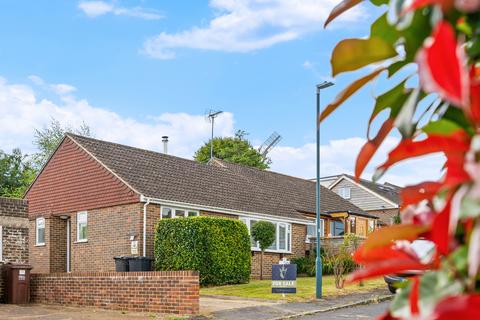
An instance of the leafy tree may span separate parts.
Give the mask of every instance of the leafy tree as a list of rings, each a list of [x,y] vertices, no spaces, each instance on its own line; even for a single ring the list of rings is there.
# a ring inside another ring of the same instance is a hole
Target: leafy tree
[[[20,149],[14,149],[11,154],[7,154],[0,150],[0,196],[21,198],[35,177],[36,173],[31,162],[26,155],[23,155]]]
[[[264,252],[267,248],[271,246],[275,240],[276,234],[276,228],[274,224],[270,222],[266,221],[259,221],[254,224],[251,229],[251,235],[254,241],[258,242],[261,250],[260,271],[260,280],[263,280],[263,260]]]
[[[331,60],[333,76],[362,69],[366,74],[349,84],[324,110],[319,118],[320,122],[369,82],[384,75],[389,79],[383,86],[386,90],[376,95],[373,111],[368,122],[369,139],[361,149],[356,161],[355,174],[359,178],[384,140],[395,130],[401,135],[401,141],[389,153],[386,161],[378,166],[373,179],[378,179],[394,165],[401,161],[432,154],[442,154],[446,161],[437,169],[444,172],[442,178],[405,187],[401,195],[401,224],[380,229],[372,233],[353,255],[354,260],[365,267],[354,272],[348,280],[353,281],[411,270],[429,270],[410,279],[402,285],[382,319],[480,319],[480,73],[480,0],[369,0],[378,8],[372,11],[381,13],[378,19],[372,23],[369,37],[341,40],[333,50]],[[326,24],[362,1],[358,0],[343,0],[331,13]],[[421,251],[412,241],[420,238],[430,240],[431,249],[425,243]],[[370,128],[373,122],[378,129],[374,134]],[[383,123],[378,125],[379,115],[383,115]],[[417,248],[418,254],[412,254]]]
[[[64,137],[65,133],[69,132],[89,137],[93,136],[92,132],[89,126],[83,122],[77,129],[73,128],[69,126],[62,126],[58,120],[52,118],[49,126],[42,129],[35,129],[34,142],[33,140],[34,145],[38,148],[38,152],[33,155],[33,160],[37,169],[40,169],[46,162],[50,156],[55,150],[58,145]]]
[[[251,144],[245,137],[245,136],[249,134],[244,131],[238,130],[234,137],[218,137],[213,139],[213,154],[215,158],[230,162],[258,168],[261,169],[269,169],[270,159],[263,157]],[[210,159],[210,149],[211,141],[206,143],[195,152],[194,159],[200,162],[207,163]]]

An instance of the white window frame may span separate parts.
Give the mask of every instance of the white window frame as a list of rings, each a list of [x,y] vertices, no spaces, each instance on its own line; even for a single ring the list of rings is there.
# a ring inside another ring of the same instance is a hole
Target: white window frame
[[[3,260],[3,227],[4,226],[0,225],[0,262],[4,261]]]
[[[320,235],[321,237],[325,237],[325,223],[324,219],[321,218],[320,221],[320,231],[321,229]],[[310,236],[308,233],[308,229],[307,227],[306,238],[305,242],[307,243],[311,243]],[[309,223],[308,225],[312,226],[312,224],[315,228],[316,230],[316,222],[314,223]]]
[[[199,216],[199,211],[197,210],[186,208],[181,207],[165,206],[161,206],[160,213],[160,219],[162,219],[164,218],[162,213],[164,209],[170,209],[172,213],[172,217],[171,218],[167,218],[165,219],[178,218],[184,218],[182,217],[177,217],[175,212],[177,211],[175,210],[180,210],[184,211],[186,216],[183,217],[189,217],[188,214],[189,212],[193,212],[197,215],[194,216]]]
[[[246,224],[248,231],[249,235],[251,234],[250,225],[251,220],[259,222],[260,221],[266,221],[270,222],[274,224],[276,228],[276,239],[275,241],[276,249],[266,249],[265,252],[280,253],[292,253],[292,227],[291,223],[275,220],[270,220],[240,216],[239,220]],[[279,249],[280,233],[279,234],[280,225],[285,227],[286,238],[285,236],[286,242],[285,249]],[[255,246],[251,246],[251,251],[261,251],[258,242],[257,242]]]
[[[77,227],[77,242],[80,243],[84,242],[88,242],[88,212],[86,211],[79,211],[81,212],[77,212],[77,219],[76,223]],[[80,238],[80,224],[82,223],[79,218],[81,215],[85,215],[86,216],[85,221],[85,227],[87,231],[87,237],[83,239]]]
[[[351,199],[351,187],[341,187],[340,189],[339,187],[338,194],[344,199]]]
[[[45,235],[46,226],[46,222],[44,217],[37,217],[35,221],[35,242],[36,246],[43,246],[45,245],[45,241],[46,233]],[[39,222],[42,221],[43,223],[43,230],[44,237],[43,242],[40,242],[39,239],[39,231],[38,233],[39,227]]]

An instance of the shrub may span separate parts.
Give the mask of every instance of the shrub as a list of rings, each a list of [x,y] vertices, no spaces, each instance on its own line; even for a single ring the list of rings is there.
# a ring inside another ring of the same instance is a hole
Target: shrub
[[[247,228],[241,221],[223,218],[203,217],[194,217],[181,219],[163,219],[159,221],[156,227],[154,252],[156,270],[198,270],[200,274],[200,285],[219,285],[245,283],[249,281],[251,266],[251,253],[250,240]]]
[[[292,258],[291,263],[297,264],[297,270],[298,274],[305,274],[309,276],[316,276],[316,259],[314,254],[310,256],[306,257]],[[330,275],[334,274],[334,265],[329,257],[325,254],[325,250],[322,250],[322,275]],[[348,273],[352,272],[358,268],[358,265],[355,263],[350,255],[343,255],[339,261],[337,262],[341,262],[344,268],[344,272]]]

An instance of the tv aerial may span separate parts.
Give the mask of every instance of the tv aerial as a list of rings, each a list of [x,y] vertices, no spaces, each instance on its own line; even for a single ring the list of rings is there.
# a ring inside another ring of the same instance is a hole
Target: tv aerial
[[[277,132],[273,132],[264,142],[258,149],[258,151],[262,156],[262,157],[266,158],[267,154],[279,143],[282,138]]]

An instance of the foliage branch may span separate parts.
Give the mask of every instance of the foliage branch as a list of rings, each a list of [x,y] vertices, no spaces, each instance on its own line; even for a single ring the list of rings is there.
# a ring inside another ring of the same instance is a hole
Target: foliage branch
[[[368,39],[346,39],[339,42],[333,51],[331,61],[333,76],[371,66],[375,68],[349,85],[323,111],[318,121],[322,121],[360,89],[376,78],[385,77],[383,82],[391,86],[376,97],[368,124],[366,144],[362,147],[355,164],[355,176],[359,178],[386,137],[398,131],[402,138],[383,164],[378,165],[373,179],[378,179],[391,167],[401,161],[435,153],[444,154],[445,161],[441,178],[435,181],[427,181],[404,188],[401,194],[401,223],[374,232],[354,254],[354,261],[365,266],[349,276],[348,282],[411,270],[428,270],[423,274],[412,278],[399,291],[383,319],[469,319],[480,319],[480,114],[480,0],[370,0],[371,4],[387,9],[371,26]],[[435,243],[431,254],[421,258],[412,248],[412,241],[420,238],[427,239]],[[343,0],[331,13],[326,25],[346,11],[361,3],[363,0]],[[386,114],[376,134],[371,134],[381,115]]]

